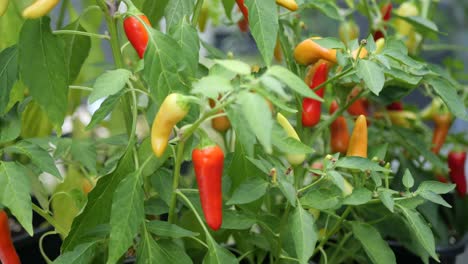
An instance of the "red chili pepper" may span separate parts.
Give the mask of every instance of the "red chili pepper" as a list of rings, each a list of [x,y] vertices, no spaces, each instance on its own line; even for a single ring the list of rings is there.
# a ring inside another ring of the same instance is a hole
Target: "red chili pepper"
[[[363,115],[367,117],[368,115],[369,117],[368,108],[368,103],[367,99],[363,98],[359,98],[352,104],[348,107],[347,112],[352,115],[355,116]],[[360,89],[358,88],[354,88],[351,92],[348,98],[348,100],[350,100],[356,96],[357,96],[360,91]]]
[[[450,177],[452,182],[456,184],[456,189],[459,195],[462,197],[466,196],[467,187],[465,171],[466,151],[451,151],[448,155],[448,164],[450,171]]]
[[[236,0],[236,2],[246,21],[248,24],[248,10],[244,3],[244,0]]]
[[[339,153],[345,154],[347,151],[350,137],[347,125],[346,120],[343,116],[338,116],[333,122],[330,126],[330,145],[332,153],[341,152]],[[329,111],[330,115],[337,111],[338,105],[336,101],[332,101]]]
[[[302,117],[302,123],[304,127],[312,127],[316,125],[320,121],[321,111],[321,102],[311,98],[304,98],[302,108],[303,108]],[[326,82],[328,75],[328,63],[322,62],[317,68],[313,76],[312,81],[308,86],[312,89]],[[316,94],[322,98],[324,94],[324,87],[316,90]]]
[[[127,37],[130,42],[137,52],[140,58],[143,58],[147,45],[149,37],[144,25],[136,18],[132,16],[128,16],[124,21],[124,29]],[[149,26],[151,26],[150,22],[146,16],[142,14],[138,16]]]
[[[210,146],[206,146],[199,148],[195,148],[192,152],[192,158],[202,207],[205,218],[207,223],[210,228],[216,231],[221,227],[222,221],[222,187],[221,182],[223,171],[224,155],[222,149],[216,145],[212,145]]]
[[[446,177],[442,175],[438,174],[435,176],[437,180],[443,183],[448,183],[448,181]]]
[[[403,105],[401,101],[397,101],[393,102],[385,108],[387,108],[387,110],[402,111],[403,109]]]
[[[393,7],[391,2],[389,2],[389,3],[382,6],[381,11],[383,21],[389,21],[391,17],[391,12]],[[376,41],[379,39],[384,37],[383,32],[379,30],[377,30],[374,34],[374,40]],[[387,28],[385,25],[385,29]]]
[[[7,214],[2,210],[0,213],[0,257],[1,263],[6,264],[19,264],[21,263],[13,244],[11,237]]]
[[[432,146],[431,151],[436,154],[439,153],[440,150],[445,142],[445,140],[449,131],[451,125],[452,119],[452,117],[450,113],[446,113],[442,114],[437,114],[433,116],[433,118],[435,125],[432,141]]]

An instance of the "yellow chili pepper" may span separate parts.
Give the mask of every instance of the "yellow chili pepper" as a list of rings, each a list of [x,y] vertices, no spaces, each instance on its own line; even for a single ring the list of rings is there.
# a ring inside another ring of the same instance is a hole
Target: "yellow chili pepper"
[[[278,122],[283,128],[286,132],[288,136],[300,141],[300,139],[297,133],[290,123],[289,122],[286,117],[284,117],[281,113],[277,113],[277,120]],[[286,158],[287,158],[288,162],[293,165],[298,165],[303,163],[307,155],[303,154],[287,154]]]

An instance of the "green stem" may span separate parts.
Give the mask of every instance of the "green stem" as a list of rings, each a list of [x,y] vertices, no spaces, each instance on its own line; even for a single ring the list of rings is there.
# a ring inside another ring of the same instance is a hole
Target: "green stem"
[[[58,224],[52,216],[47,213],[41,208],[35,204],[33,202],[32,207],[33,211],[34,211],[42,217],[60,233],[60,234],[65,235],[68,233],[65,229]]]
[[[208,240],[208,238],[212,239],[212,238],[209,232],[200,216],[193,205],[190,201],[180,190],[176,190],[174,193],[178,195],[186,202],[189,207],[193,212],[195,216],[205,232]]]
[[[329,83],[337,79],[341,78],[346,77],[346,75],[354,74],[354,72],[351,72],[355,69],[352,67],[340,73],[341,74],[336,75],[331,78],[327,79],[328,80],[319,85],[313,88],[314,91],[316,91],[321,88],[325,86]]]
[[[174,172],[171,197],[169,211],[168,222],[170,223],[174,223],[175,217],[176,201],[177,201],[176,197],[176,193],[179,183],[181,165],[183,160],[183,154],[185,145],[185,141],[180,141],[177,147],[177,152],[175,161]]]
[[[290,209],[290,203],[287,203],[286,208],[283,214],[280,224],[281,229],[287,228],[286,221],[288,217]],[[280,234],[277,239],[278,241],[278,250],[276,250],[276,263],[280,263],[281,255],[280,256],[282,245],[282,237]],[[296,206],[300,206],[302,205],[298,205]]]
[[[308,185],[302,188],[297,191],[298,194],[301,193],[317,184],[322,181],[325,177],[326,176],[321,176],[319,179]]]
[[[333,254],[330,258],[329,261],[330,263],[334,263],[333,261],[338,254],[342,249],[344,245],[347,241],[352,235],[352,234],[353,233],[349,232],[341,239],[339,245],[338,243],[338,247],[335,250]]]
[[[110,40],[110,37],[107,35],[98,34],[81,31],[73,30],[57,30],[52,32],[55,34],[65,34],[76,35],[80,35],[85,36],[92,37],[100,39],[105,39]]]
[[[39,242],[39,249],[42,256],[45,260],[47,264],[53,263],[48,257],[46,253],[43,248],[43,240],[46,236],[56,234],[58,233],[55,231],[50,231],[45,233],[40,237]]]
[[[69,4],[69,0],[63,0],[60,8],[59,15],[58,20],[57,18],[56,27],[57,29],[62,28],[64,20],[66,9]]]
[[[192,23],[192,26],[196,27],[198,22],[199,18],[203,5],[204,0],[197,0],[194,10],[191,23]]]
[[[327,242],[330,238],[332,236],[338,231],[342,223],[349,214],[351,212],[351,208],[352,207],[348,206],[343,213],[340,218],[331,230],[314,250],[313,255],[315,255]]]

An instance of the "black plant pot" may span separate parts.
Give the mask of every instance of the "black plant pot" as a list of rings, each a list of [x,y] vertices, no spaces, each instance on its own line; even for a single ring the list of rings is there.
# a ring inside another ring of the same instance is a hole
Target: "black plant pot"
[[[463,253],[468,242],[468,234],[467,234],[456,243],[452,245],[446,246],[439,246],[435,249],[440,259],[440,264],[455,264],[457,256]],[[397,263],[423,264],[420,258],[409,251],[400,243],[396,241],[387,241],[395,254]],[[431,258],[429,263],[433,264],[438,263]]]
[[[13,236],[13,242],[16,250],[20,258],[22,263],[35,263],[39,264],[46,263],[41,254],[39,246],[39,241],[42,235],[46,234],[45,233],[54,230],[49,226],[44,227],[39,227],[34,230],[34,235],[35,236],[31,237],[25,232]],[[60,247],[62,242],[60,237],[57,235],[49,235],[43,239],[42,247],[46,255],[52,260],[59,256],[60,252]]]

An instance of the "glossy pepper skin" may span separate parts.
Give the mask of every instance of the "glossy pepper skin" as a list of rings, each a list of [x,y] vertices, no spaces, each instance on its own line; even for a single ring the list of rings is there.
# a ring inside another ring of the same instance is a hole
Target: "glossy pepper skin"
[[[305,65],[310,65],[316,63],[318,60],[323,59],[327,60],[333,63],[337,63],[336,56],[336,50],[332,49],[328,49],[321,46],[315,42],[313,38],[310,38],[303,41],[297,45],[294,51],[294,57],[296,61],[300,64]]]
[[[350,137],[346,120],[343,116],[338,116],[332,123],[330,126],[330,145],[332,153],[336,153],[338,152],[344,154],[347,152]],[[339,106],[335,100],[331,104],[329,112],[331,115],[337,111]]]
[[[212,119],[211,121],[213,129],[214,129],[219,132],[223,133],[227,131],[231,126],[231,124],[227,116],[220,116]],[[216,104],[214,100],[210,99],[209,102],[211,108],[215,107],[215,103]],[[219,109],[218,114],[224,113],[224,110],[220,110]]]
[[[298,6],[295,0],[276,0],[276,4],[277,4],[291,11],[296,11],[298,8]]]
[[[0,16],[1,16],[5,13],[8,8],[9,2],[9,0],[4,0],[0,1]]]
[[[13,244],[11,237],[7,214],[2,210],[0,213],[0,259],[2,264],[19,264],[21,263]]]
[[[365,98],[359,98],[352,104],[351,104],[347,110],[348,113],[354,116],[365,115],[363,116],[368,116],[367,103]],[[360,90],[359,88],[354,88],[348,97],[348,100],[350,100],[359,94]]]
[[[222,149],[217,144],[200,148],[197,148],[192,151],[192,159],[199,191],[200,200],[205,218],[207,223],[210,228],[216,231],[222,226],[222,186],[221,181],[223,172],[224,156]]]
[[[277,121],[282,127],[286,132],[288,136],[300,141],[300,139],[297,133],[293,127],[289,122],[286,117],[284,117],[281,113],[277,113]],[[297,154],[287,153],[286,157],[289,163],[293,165],[298,165],[303,163],[307,155],[303,154]]]
[[[360,157],[367,158],[368,133],[367,128],[367,123],[365,115],[360,115],[357,119],[350,139],[348,148],[347,152],[347,156],[355,156]]]
[[[465,197],[467,190],[467,185],[466,180],[465,169],[466,151],[451,151],[448,155],[448,166],[450,170],[450,177],[452,182],[456,184],[456,189],[460,197]]]
[[[140,59],[143,58],[145,51],[147,47],[149,36],[146,30],[144,25],[136,18],[132,16],[130,16],[124,19],[124,30],[129,41],[135,49]],[[144,21],[147,25],[151,27],[151,25],[148,19],[145,15],[139,15],[139,18]]]
[[[450,128],[452,121],[452,117],[450,113],[444,113],[442,114],[437,114],[433,116],[433,120],[435,124],[432,141],[432,146],[431,151],[436,154],[439,153],[439,152],[442,147],[444,143]]]
[[[393,8],[393,6],[391,2],[388,3],[383,5],[381,9],[382,19],[385,22],[390,20],[391,16],[391,12]],[[384,35],[382,31],[378,30],[377,31],[373,33],[375,34],[373,36],[375,41],[379,40],[379,39],[384,37]],[[386,29],[386,26],[385,27]]]
[[[25,18],[30,19],[34,19],[39,18],[48,14],[59,2],[59,0],[38,0],[29,6],[23,11],[22,16]]]
[[[321,113],[321,102],[311,98],[304,98],[302,104],[302,123],[304,127],[312,127],[316,125],[320,121]],[[328,75],[328,63],[321,63],[317,68],[312,79],[312,82],[308,85],[312,89],[326,82]],[[316,91],[316,94],[322,98],[324,94],[324,86]]]
[[[151,134],[151,141],[152,147],[154,154],[158,157],[162,156],[167,146],[170,135],[174,126],[180,121],[188,114],[189,110],[189,106],[185,100],[183,95],[176,93],[172,93],[167,96],[161,105],[152,125]]]

